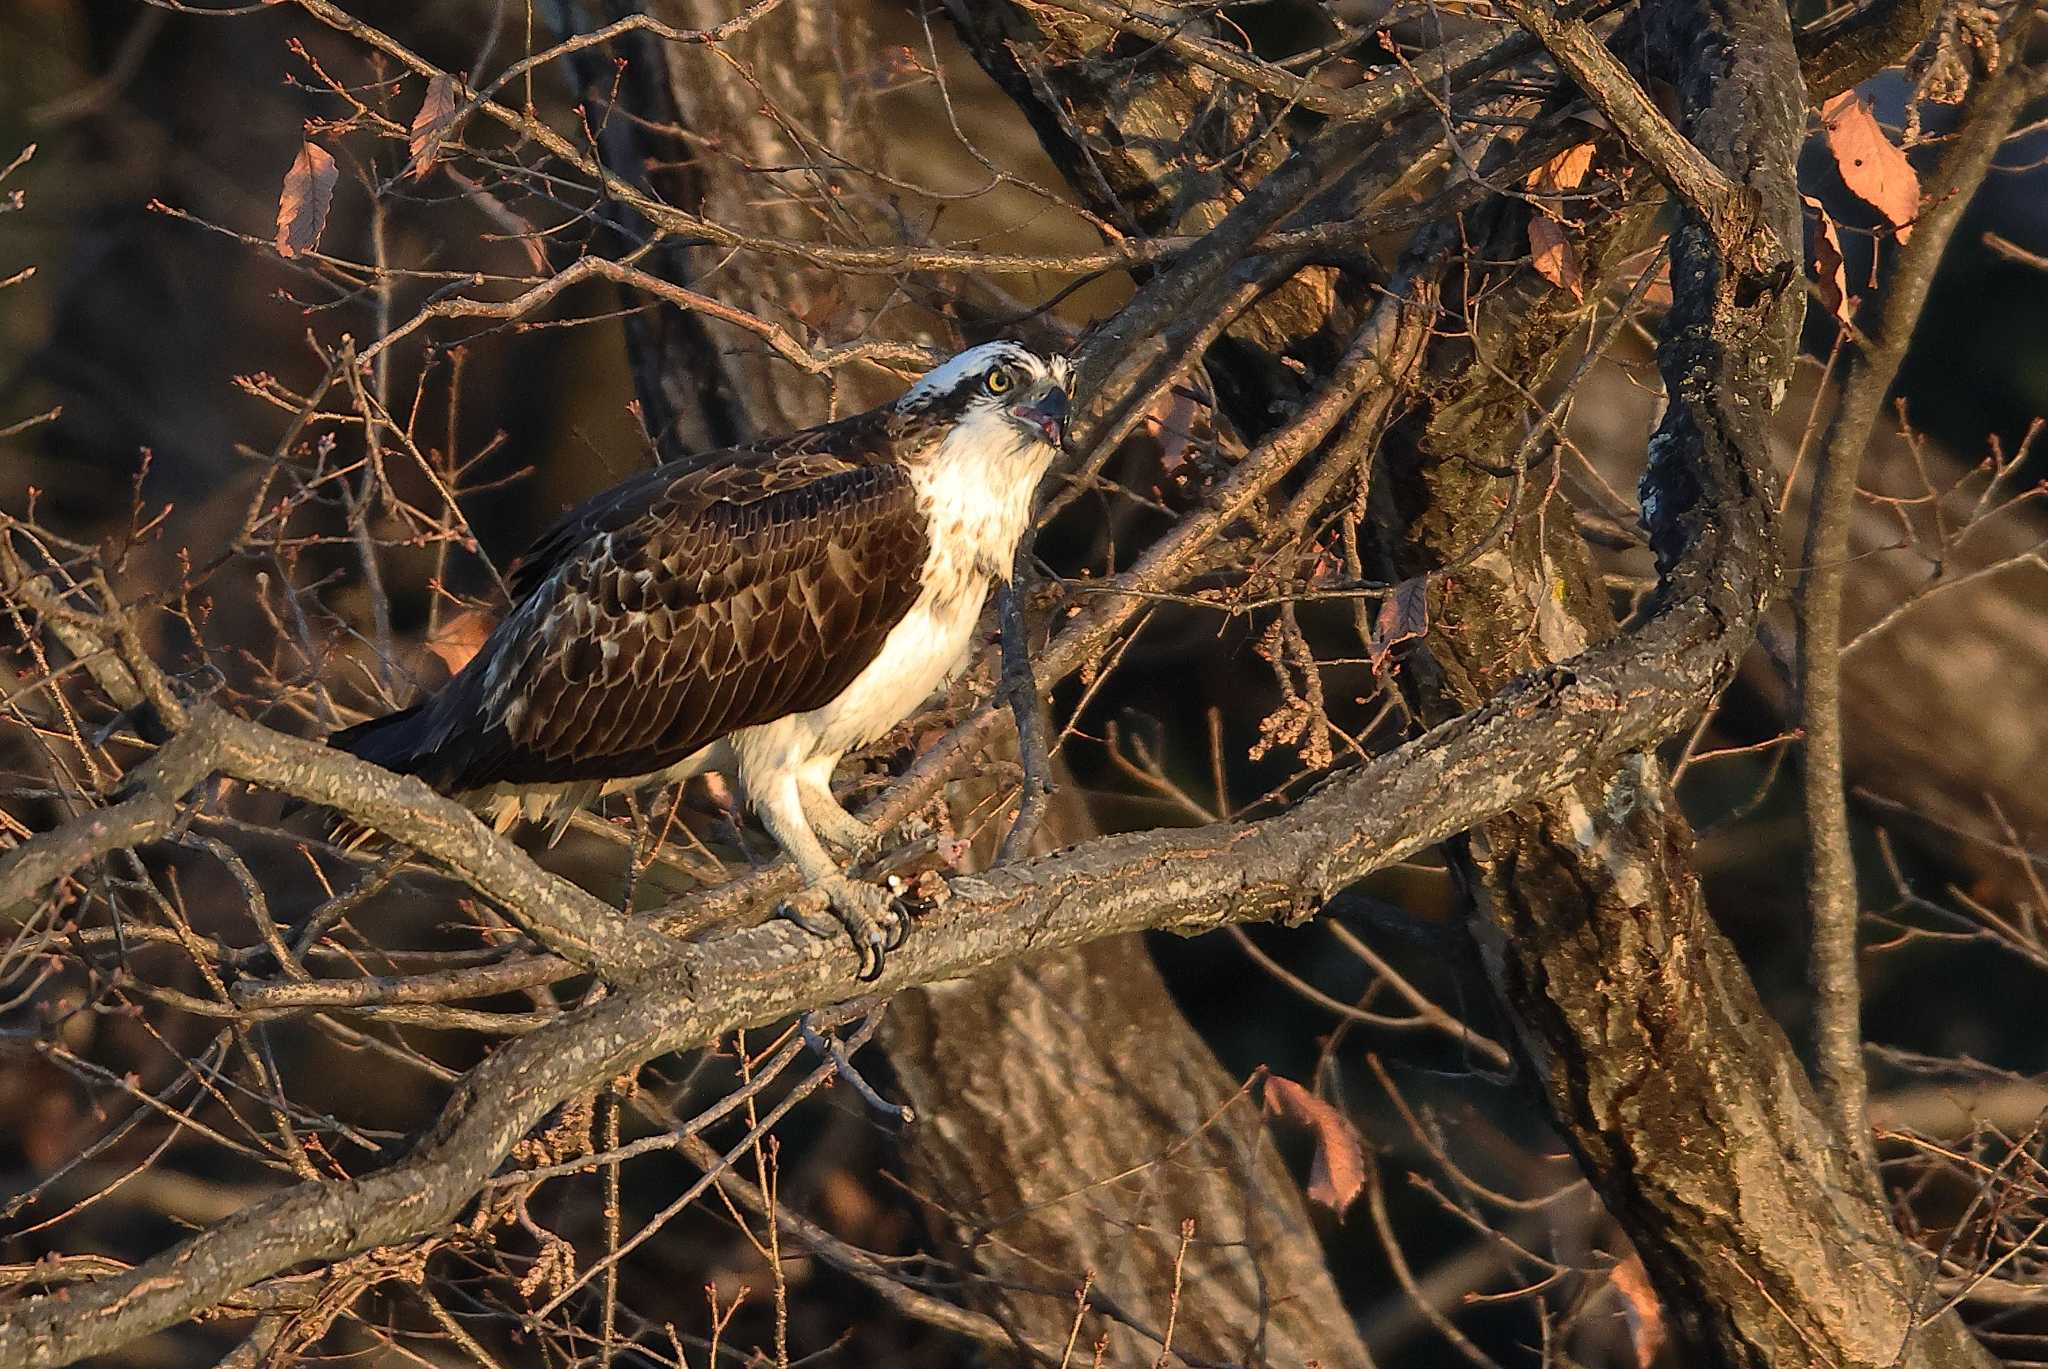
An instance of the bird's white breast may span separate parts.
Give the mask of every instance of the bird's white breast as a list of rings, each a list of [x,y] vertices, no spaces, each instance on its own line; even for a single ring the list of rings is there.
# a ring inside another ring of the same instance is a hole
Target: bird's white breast
[[[927,698],[950,682],[966,664],[986,592],[986,581],[980,580],[951,594],[927,589],[889,634],[874,661],[830,704],[801,717],[809,737],[811,754],[837,756],[873,741],[916,711]]]
[[[1056,453],[1050,446],[1023,438],[1012,424],[998,420],[987,424],[963,424],[911,475],[929,522],[929,547],[920,573],[921,589],[911,608],[888,634],[876,658],[834,700],[818,709],[733,734],[746,787],[755,788],[771,773],[838,756],[877,739],[905,719],[964,668],[990,583],[1009,574],[1017,547],[1029,523],[1033,492]]]

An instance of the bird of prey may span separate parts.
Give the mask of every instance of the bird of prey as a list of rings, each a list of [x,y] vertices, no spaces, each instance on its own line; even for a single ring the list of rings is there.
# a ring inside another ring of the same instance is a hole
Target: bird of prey
[[[506,828],[518,817],[555,819],[557,835],[576,808],[600,795],[713,771],[729,774],[808,885],[785,909],[817,931],[802,909],[830,910],[852,936],[870,978],[907,924],[882,888],[847,876],[824,846],[857,853],[876,837],[831,796],[830,779],[843,755],[884,735],[963,669],[989,587],[1009,576],[1041,480],[1064,442],[1071,363],[1001,340],[962,351],[923,376],[895,403],[801,432],[650,468],[575,508],[542,537],[511,570],[512,608],[472,659],[432,698],[334,734],[329,744],[453,794]]]

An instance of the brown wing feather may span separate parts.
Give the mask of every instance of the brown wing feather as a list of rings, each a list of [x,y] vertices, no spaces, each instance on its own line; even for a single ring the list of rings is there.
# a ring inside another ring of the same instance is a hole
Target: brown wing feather
[[[904,468],[874,459],[862,441],[887,435],[848,428],[874,419],[866,414],[823,441],[818,430],[678,473],[672,465],[637,476],[583,506],[540,540],[513,573],[519,605],[417,723],[426,745],[409,768],[451,792],[500,783],[556,783],[637,776],[661,770],[736,729],[819,707],[836,697],[875,656],[916,595],[927,529]]]
[[[650,504],[681,478],[698,481],[701,495],[715,499],[730,489],[743,499],[751,481],[750,469],[798,457],[825,456],[840,466],[881,464],[890,443],[918,424],[885,407],[802,431],[651,468],[599,494],[569,512],[533,544],[510,569],[510,589],[514,602],[524,600],[558,567],[598,536],[624,528],[646,517]]]

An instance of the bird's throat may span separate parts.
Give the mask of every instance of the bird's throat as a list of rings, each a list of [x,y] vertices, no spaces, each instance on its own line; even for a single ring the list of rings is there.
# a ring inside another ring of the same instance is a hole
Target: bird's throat
[[[926,584],[939,592],[981,593],[990,579],[1007,578],[1018,547],[1031,521],[1034,492],[1057,454],[1055,448],[1029,438],[1005,419],[982,423],[963,423],[948,436],[931,458],[913,470],[912,477],[930,522],[930,544],[924,576]]]

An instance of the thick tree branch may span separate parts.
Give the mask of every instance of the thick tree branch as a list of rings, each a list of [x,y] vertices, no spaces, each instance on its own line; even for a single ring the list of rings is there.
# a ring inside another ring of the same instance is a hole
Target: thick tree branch
[[[1332,91],[1318,83],[1311,72],[1292,73],[1200,32],[1191,32],[1188,21],[1175,24],[1110,0],[1050,0],[1058,8],[1166,46],[1174,55],[1284,104],[1345,120],[1379,121],[1410,108],[1422,90],[1456,78],[1467,60],[1482,53],[1486,64],[1506,64],[1526,54],[1532,47],[1528,40],[1481,35],[1424,56],[1403,73],[1390,69],[1385,82]],[[1389,96],[1399,96],[1405,103],[1397,108]]]
[[[1718,409],[1719,358],[1743,356],[1755,333],[1750,314],[1717,310],[1711,240],[1701,240],[1702,271],[1677,274],[1679,328],[1674,412],[1646,485],[1646,515],[1668,555],[1663,606],[1638,632],[1515,683],[1486,705],[1329,784],[1284,814],[1264,821],[1104,838],[1073,851],[996,871],[930,914],[885,970],[884,992],[973,972],[1023,956],[1151,927],[1193,933],[1231,921],[1307,918],[1344,885],[1687,726],[1734,668],[1770,580],[1769,510],[1743,425]],[[459,812],[443,815],[417,786],[239,720],[222,719],[211,763],[400,832],[533,919],[605,973],[646,983],[504,1047],[464,1082],[431,1139],[409,1160],[360,1182],[295,1188],[191,1239],[126,1276],[17,1304],[0,1321],[0,1365],[60,1365],[170,1324],[285,1266],[413,1237],[445,1220],[552,1105],[640,1060],[862,992],[844,950],[776,922],[702,944],[666,947],[581,893],[549,887],[545,899],[505,878],[527,861]],[[52,838],[38,838],[7,861],[10,875]]]
[[[1984,1360],[1952,1314],[1922,1325],[1914,1272],[1883,1202],[1808,1089],[1790,1048],[1763,1010],[1739,961],[1709,920],[1687,857],[1692,841],[1653,759],[1643,756],[1485,825],[1470,844],[1469,875],[1488,966],[1565,1132],[1655,1277],[1688,1356],[1703,1362],[1970,1365]],[[1796,301],[1753,296],[1721,274],[1698,220],[1680,228],[1673,281],[1687,280],[1668,326],[1663,357],[1668,392],[1692,401],[1669,417],[1655,440],[1646,507],[1660,497],[1655,481],[1676,444],[1762,453],[1761,426],[1790,360]],[[1650,16],[1673,61],[1690,75],[1685,93],[1691,135],[1737,182],[1750,188],[1789,242],[1798,111],[1785,102],[1783,12],[1770,4],[1713,8],[1669,3]],[[1468,631],[1445,645],[1470,683],[1484,690],[1499,670],[1489,653],[1499,640]],[[1605,602],[1584,575],[1568,602],[1587,631],[1604,629]],[[1531,570],[1547,585],[1554,574],[1546,552]]]
[[[1768,500],[1757,467],[1771,391],[1789,357],[1788,308],[1771,290],[1739,290],[1715,238],[1693,223],[1681,231],[1665,357],[1673,413],[1654,441],[1644,503],[1666,576],[1656,611],[1637,631],[1516,681],[1485,705],[1326,785],[1283,814],[1263,821],[1112,837],[959,884],[888,963],[884,991],[965,975],[1024,956],[1149,927],[1194,932],[1226,922],[1310,917],[1335,890],[1505,810],[1614,765],[1692,722],[1733,670],[1775,571]],[[518,905],[532,929],[628,988],[501,1048],[464,1080],[434,1131],[406,1161],[359,1181],[304,1185],[257,1204],[126,1274],[15,1304],[0,1319],[0,1365],[55,1365],[104,1350],[208,1308],[241,1287],[293,1264],[410,1239],[456,1214],[519,1139],[555,1105],[648,1058],[862,992],[846,950],[774,922],[695,944],[672,943],[568,888],[514,883],[530,864],[459,812],[443,815],[400,781],[378,787],[344,758],[228,718],[192,760],[392,827],[497,899]],[[1785,110],[1748,107],[1775,98],[1766,82],[1733,81],[1723,134],[1754,126],[1773,168],[1722,166],[1742,180],[1789,176],[1792,123]],[[1328,433],[1314,421],[1282,429],[1213,511],[1223,521]],[[71,840],[68,829],[34,840],[0,869],[0,887],[20,890],[31,851]],[[1057,652],[1076,652],[1129,613],[1112,599]],[[1762,187],[1777,244],[1790,240],[1777,181]],[[1199,539],[1158,548],[1162,565],[1187,564],[1204,543]],[[1765,52],[1789,52],[1789,35],[1743,12],[1744,23],[1760,23]],[[1358,382],[1327,417],[1332,425],[1369,386]]]
[[[79,819],[0,857],[0,919],[13,920],[52,883],[108,851],[159,839],[169,832],[181,798],[211,774],[221,774],[335,809],[415,848],[509,912],[537,941],[572,964],[616,982],[629,982],[672,967],[675,943],[644,923],[628,918],[573,883],[541,869],[509,842],[481,825],[469,811],[415,780],[201,704],[188,707],[189,721],[170,744],[135,772],[127,785],[130,795],[110,809]]]
[[[1859,1180],[1844,1139],[1804,1085],[1801,1067],[1700,898],[1691,834],[1653,756],[1642,756],[1485,824],[1453,854],[1473,903],[1473,931],[1534,1073],[1590,1176],[1659,1279],[1669,1318],[1690,1362],[1744,1361],[1774,1333],[1797,1361],[1853,1362],[1877,1343],[1888,1353],[1906,1342],[1913,1318],[1910,1268],[1882,1197]],[[1524,392],[1574,352],[1584,321],[1568,297],[1527,267],[1509,286],[1482,280],[1476,334],[1502,340],[1481,368],[1447,340],[1432,368],[1447,378],[1419,441],[1421,462],[1392,470],[1406,560],[1390,573],[1418,574],[1461,550],[1494,521],[1499,481],[1485,472],[1513,460],[1519,426],[1502,420],[1527,408]],[[1549,656],[1615,631],[1607,594],[1580,538],[1558,518],[1539,516],[1536,496],[1497,554],[1447,581],[1425,652],[1410,667],[1427,717],[1461,709],[1499,687],[1528,655]],[[1589,279],[1610,277],[1652,222],[1654,199],[1608,217],[1586,247]],[[1903,1364],[1970,1362],[1967,1336],[1952,1316],[1918,1333]],[[1519,214],[1493,214],[1494,239],[1520,240]],[[1409,513],[1418,486],[1430,499]]]
[[[1799,35],[1801,69],[1811,103],[1816,106],[1887,68],[1904,61],[1927,40],[1944,8],[1944,0],[1869,0],[1863,4],[1810,24]]]
[[[249,1283],[306,1260],[327,1259],[428,1233],[459,1210],[517,1141],[555,1105],[644,1060],[847,998],[964,976],[1022,957],[1148,928],[1192,934],[1231,922],[1309,918],[1334,891],[1500,811],[1671,733],[1691,719],[1727,668],[1725,639],[1703,622],[1704,606],[1667,614],[1642,635],[1510,688],[1492,704],[1332,783],[1285,814],[1266,821],[1116,836],[962,883],[891,957],[879,985],[861,985],[851,956],[779,920],[699,944],[675,944],[669,964],[634,987],[502,1047],[465,1079],[428,1141],[408,1160],[360,1181],[306,1184],[253,1206],[127,1274],[16,1304],[0,1318],[0,1366],[60,1366],[192,1316]],[[347,809],[357,798],[346,781],[313,771],[345,768],[320,755],[263,772],[303,795]],[[242,733],[259,727],[230,719],[219,752],[239,770],[264,770],[241,759],[268,752]]]
[[[1637,635],[1520,682],[1490,704],[1329,785],[1286,814],[1263,822],[1106,838],[1072,852],[997,871],[930,914],[885,971],[884,991],[971,973],[1018,957],[1148,927],[1194,932],[1230,921],[1307,917],[1343,885],[1676,730],[1692,718],[1729,671],[1739,641],[1724,625],[1742,624],[1761,591],[1755,562],[1730,561],[1731,538],[1699,537],[1705,558],[1674,568],[1672,604]],[[427,1147],[401,1165],[355,1184],[306,1186],[257,1206],[126,1276],[15,1306],[0,1323],[0,1364],[57,1365],[172,1323],[287,1265],[405,1239],[444,1221],[547,1108],[636,1061],[860,992],[848,957],[780,922],[704,944],[674,947],[667,969],[641,937],[604,938],[500,878],[495,839],[463,815],[471,835],[418,830],[413,835],[496,898],[523,901],[528,915],[591,954],[599,966],[649,983],[501,1049],[464,1084]],[[341,758],[235,719],[223,719],[212,761],[228,772],[397,827],[403,808],[424,806],[409,784],[371,785]],[[10,884],[48,842],[42,837],[8,859]],[[1761,510],[1714,510],[1725,527],[1761,519]],[[555,890],[573,910],[589,898]]]

